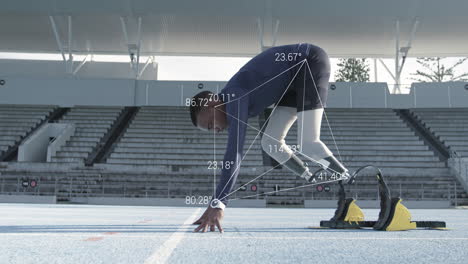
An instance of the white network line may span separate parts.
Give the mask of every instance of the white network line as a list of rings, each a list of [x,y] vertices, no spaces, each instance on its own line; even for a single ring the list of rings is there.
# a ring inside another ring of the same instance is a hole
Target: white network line
[[[221,105],[215,106],[217,107],[221,106],[225,104],[233,102],[239,100],[249,94],[253,92],[264,85],[288,71],[295,67],[301,63],[304,63],[305,59],[301,61],[292,66],[280,73],[266,81],[253,89],[252,90],[237,98],[229,101],[230,102],[219,104]],[[301,66],[302,68],[302,65]]]
[[[302,155],[311,160],[320,165],[322,165],[321,163],[314,159],[308,156],[304,153],[300,151],[296,151],[296,153],[298,153]],[[259,130],[256,128],[252,126],[247,123],[246,123],[241,120],[239,120],[239,121],[253,129],[258,131],[261,132],[261,130]],[[264,132],[263,131],[263,135],[265,135],[278,142],[278,143],[282,143],[279,140]],[[235,117],[221,110],[220,111],[222,112],[234,118],[236,118]],[[334,171],[335,170],[329,168],[332,172],[338,173],[340,172]]]
[[[306,58],[298,63],[275,76],[263,83],[247,93],[239,97],[234,100],[215,106],[215,108],[225,104],[237,101],[257,89],[300,64],[302,63],[299,69],[294,76],[288,85],[278,102],[282,99],[299,72],[305,64],[306,64],[315,88],[317,95],[324,110],[324,115],[335,146],[337,150],[340,160],[342,160],[341,154],[340,152],[329,121],[325,109],[324,105],[321,99],[314,78]],[[247,123],[243,122],[239,117],[239,106],[238,109],[238,116],[237,118],[219,109],[222,112],[236,119],[238,123],[238,130],[239,128],[239,121],[251,128],[258,131],[257,135],[255,137],[247,150],[243,156],[240,162],[236,163],[236,168],[220,193],[224,191],[227,186],[236,172],[240,169],[240,164],[244,159],[256,140],[259,135],[261,134],[264,127],[268,122],[274,111],[278,105],[275,106],[267,119],[263,125],[259,130],[252,126]],[[295,152],[320,165],[323,166],[320,162],[310,157],[301,151],[297,151]],[[329,181],[332,182],[339,181],[346,178],[346,176],[340,175],[342,174],[329,168],[329,170],[342,176],[337,180]],[[306,71],[304,67],[304,81],[303,100],[305,100],[305,89]],[[300,188],[308,186],[312,186],[318,184],[325,183],[327,182],[320,182],[322,183],[317,183],[291,188],[292,189]],[[271,169],[264,173],[263,173],[252,180],[249,183],[259,178],[264,175],[273,169]],[[280,141],[264,132],[262,133],[281,144]],[[241,187],[236,190],[226,195],[221,199],[225,198],[241,189]],[[301,148],[302,150],[303,133],[301,133]],[[303,130],[304,115],[302,118],[302,128]],[[303,112],[304,110],[304,101],[303,103]],[[281,164],[279,164],[273,168],[275,168]],[[240,104],[240,100],[238,103]],[[238,142],[237,147],[238,149]],[[237,154],[236,157],[237,160]]]
[[[213,148],[213,161],[216,162],[216,135],[214,127],[212,127],[213,131],[213,143],[214,141]],[[217,196],[216,195],[216,169],[213,169],[213,176],[214,180],[213,185],[214,186],[213,197]],[[213,124],[212,126],[214,126],[216,111],[214,111]]]
[[[242,185],[237,189],[226,195],[219,200],[222,200],[227,197],[233,194],[239,190],[243,187],[247,186],[249,184],[259,178],[271,171],[275,169],[279,166],[282,165],[278,163],[277,165],[271,168],[258,176],[257,177]]]
[[[315,183],[299,186],[289,188],[276,191],[272,191],[264,193],[253,195],[246,196],[238,198],[230,199],[230,201],[242,199],[253,197],[257,196],[264,195],[281,192],[283,191],[287,191],[302,188],[317,185],[326,183],[330,183],[343,180],[344,179],[345,179],[344,177],[340,177],[339,179],[334,180],[326,181]]]
[[[337,150],[340,163],[342,160],[341,154],[340,152],[334,136],[331,126],[329,122],[328,117],[325,110],[325,106],[322,101],[319,93],[315,82],[314,77],[309,66],[308,62],[306,60],[307,67],[311,76],[315,89],[317,93],[317,97],[318,97],[323,108],[324,115],[330,132],[335,146]]]
[[[296,153],[300,154],[312,161],[321,166],[323,166],[321,163],[311,157],[300,151],[296,151]],[[342,177],[338,180],[347,179],[347,177],[342,175],[341,174],[341,173],[330,168],[327,169],[339,175]],[[263,134],[278,142],[278,143],[282,143],[280,141],[268,134],[264,132],[263,133]],[[241,120],[239,120],[239,121],[256,130],[261,132],[261,130],[259,130],[256,128],[246,123]],[[235,117],[221,110],[219,111],[221,111],[234,118],[236,118]],[[227,183],[232,179],[232,175],[231,177]],[[226,183],[225,188],[227,185]],[[239,165],[238,168],[240,167]],[[225,197],[227,197],[226,195]],[[224,189],[223,190],[224,192]]]
[[[304,112],[305,102],[305,92],[306,86],[305,88],[306,74],[306,70],[304,67],[304,81],[303,94],[302,111],[303,112]],[[301,133],[300,144],[300,148],[302,151],[303,143],[303,139],[304,133],[303,135],[304,119],[305,114],[302,114],[302,118]]]

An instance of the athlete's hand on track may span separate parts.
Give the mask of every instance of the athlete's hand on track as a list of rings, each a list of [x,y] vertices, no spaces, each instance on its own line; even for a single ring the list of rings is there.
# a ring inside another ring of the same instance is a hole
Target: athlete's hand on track
[[[194,232],[203,231],[201,232],[206,232],[209,228],[211,232],[215,232],[215,228],[216,226],[221,234],[223,231],[222,226],[221,228],[221,223],[224,216],[224,211],[221,209],[208,207],[204,213],[198,220],[193,223],[195,225],[199,225],[194,231]]]

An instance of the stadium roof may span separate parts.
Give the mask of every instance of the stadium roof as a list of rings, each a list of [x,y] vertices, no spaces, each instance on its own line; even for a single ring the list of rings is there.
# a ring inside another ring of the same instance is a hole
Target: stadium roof
[[[220,56],[252,56],[260,52],[261,38],[265,46],[272,45],[274,37],[277,45],[300,42],[309,42],[324,47],[332,57],[395,57],[395,23],[399,21],[401,45],[405,46],[414,27],[415,32],[409,56],[468,56],[468,0],[355,0],[351,1],[271,0],[173,0],[169,1],[153,0],[40,0],[1,0],[0,19],[0,51],[31,52],[58,52],[59,48],[54,33],[52,23],[56,23],[57,33],[65,51],[68,38],[68,16],[72,16],[72,53],[119,54],[128,54],[128,49],[133,50],[138,42],[138,18],[141,17],[141,55],[197,55]],[[128,43],[124,35],[124,27],[127,32]]]

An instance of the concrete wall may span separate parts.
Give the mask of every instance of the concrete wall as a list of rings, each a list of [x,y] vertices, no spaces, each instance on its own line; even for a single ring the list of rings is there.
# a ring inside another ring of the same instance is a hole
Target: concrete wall
[[[413,108],[414,106],[414,96],[411,92],[410,94],[389,94],[388,97],[388,106],[389,108],[398,109],[404,109]]]
[[[331,83],[328,93],[327,107],[346,108],[381,108],[386,107],[387,103],[388,88],[386,83],[348,83],[339,82],[335,83]]]
[[[49,153],[49,151],[56,151],[74,132],[74,126],[70,124],[46,124],[37,131],[29,137],[19,146],[18,153],[18,162],[26,162],[24,161],[32,162],[42,162],[49,161],[49,156],[53,155],[53,153]],[[52,137],[56,138],[53,143],[53,147],[49,149],[49,139]]]
[[[0,203],[27,203],[48,204],[55,204],[56,202],[56,196],[48,196],[28,195],[0,195]]]
[[[55,134],[55,140],[47,146],[47,162],[51,162],[52,158],[60,148],[66,144],[66,143],[75,132],[75,126],[72,124],[49,124],[49,130],[54,130]]]
[[[225,86],[226,82],[216,81],[138,81],[135,96],[135,104],[139,106],[150,105],[177,106],[184,106],[187,99],[190,99],[194,95],[202,91],[207,90],[214,92],[219,91]]]
[[[65,106],[82,105],[127,106],[161,105],[170,106],[184,106],[186,99],[203,90],[218,91],[225,87],[226,82],[207,81],[158,81],[123,79],[88,79],[66,78],[36,78],[4,77],[0,76],[0,80],[5,80],[5,84],[0,86],[0,104],[44,104]],[[390,94],[386,83],[331,83],[327,105],[332,108],[387,108],[468,107],[468,90],[464,87],[467,83],[454,82],[450,83],[414,83],[409,94],[399,95]]]
[[[410,107],[419,108],[449,107],[468,107],[468,89],[464,87],[468,84],[468,83],[460,82],[448,82],[444,83],[414,83],[411,88],[410,96],[412,96],[413,101],[413,105]]]
[[[63,61],[51,61],[29,60],[6,60],[2,59],[0,62],[0,74],[5,78],[24,78],[25,76],[35,78],[65,78],[71,75],[65,72],[65,65]],[[131,69],[128,63],[104,62],[89,62],[84,64],[74,77],[78,79],[92,79],[96,78],[113,79],[130,79],[134,78],[134,73]],[[148,66],[140,77],[141,80],[157,80],[157,68],[154,68],[151,63]],[[74,70],[77,67],[80,62],[74,62]],[[144,63],[140,61],[140,69],[144,68]]]
[[[32,78],[7,78],[5,85],[0,86],[0,103],[7,104],[38,104],[68,106],[81,105],[129,106],[134,104],[134,80],[126,79],[71,79],[64,78],[60,79]]]
[[[18,161],[20,162],[29,161],[34,162],[34,161],[38,162],[42,162],[46,161],[47,152],[47,148],[49,141],[48,128],[48,124],[40,128],[36,133],[32,135],[21,144],[18,149]]]

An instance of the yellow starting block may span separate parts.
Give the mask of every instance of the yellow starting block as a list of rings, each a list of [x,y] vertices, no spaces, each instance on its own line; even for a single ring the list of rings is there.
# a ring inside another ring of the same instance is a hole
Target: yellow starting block
[[[385,181],[380,170],[376,167],[377,171],[376,175],[378,182],[380,199],[380,205],[381,209],[377,221],[364,221],[364,215],[361,209],[353,198],[346,198],[344,187],[341,181],[339,183],[338,202],[338,206],[333,217],[329,221],[320,221],[320,228],[343,229],[373,228],[374,230],[389,231],[398,231],[409,230],[418,228],[433,229],[441,230],[446,229],[446,223],[442,221],[411,221],[411,215],[408,209],[401,203],[403,201],[399,197],[391,198],[390,190]],[[365,166],[356,171],[355,174],[365,168],[375,166]]]

